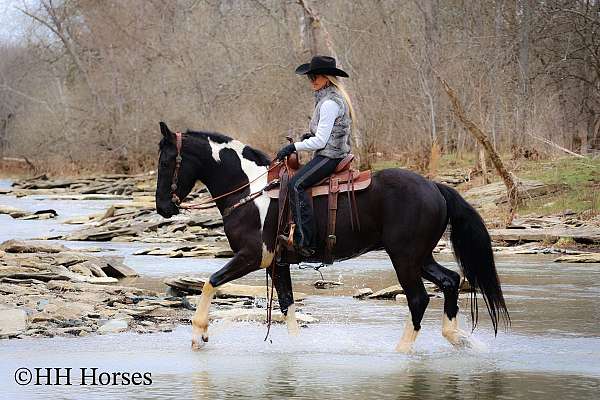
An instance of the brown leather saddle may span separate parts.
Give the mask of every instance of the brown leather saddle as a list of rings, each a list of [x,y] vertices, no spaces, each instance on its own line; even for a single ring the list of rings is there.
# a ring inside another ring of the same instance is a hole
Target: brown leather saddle
[[[333,263],[332,251],[336,241],[335,231],[339,193],[347,193],[349,205],[351,209],[350,220],[353,230],[360,230],[360,221],[358,215],[357,205],[354,193],[365,189],[371,184],[371,170],[359,171],[352,168],[353,154],[350,154],[340,161],[333,174],[311,187],[309,191],[311,198],[328,195],[328,211],[327,240],[324,254],[323,263],[328,264]],[[288,200],[287,185],[290,179],[300,167],[297,153],[292,153],[287,160],[269,171],[268,176],[268,184],[272,188],[266,191],[269,198],[279,199],[280,221],[279,228],[288,236],[287,247],[291,247],[293,240],[294,226],[290,210],[287,206]]]

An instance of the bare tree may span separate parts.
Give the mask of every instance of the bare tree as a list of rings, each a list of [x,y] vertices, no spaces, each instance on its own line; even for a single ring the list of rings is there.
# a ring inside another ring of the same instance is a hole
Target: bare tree
[[[39,163],[69,164],[69,169],[107,169],[130,171],[151,168],[156,156],[156,121],[162,118],[181,129],[190,128],[221,131],[273,153],[290,133],[297,134],[306,129],[312,108],[309,86],[293,73],[293,68],[317,52],[334,55],[352,76],[346,82],[357,113],[355,132],[361,159],[367,165],[377,156],[427,172],[439,151],[446,153],[489,153],[456,117],[435,77],[436,73],[451,81],[470,120],[483,132],[490,132],[489,141],[497,154],[531,146],[546,153],[595,151],[600,148],[600,81],[599,2],[591,0],[487,0],[479,2],[332,0],[324,3],[308,0],[177,1],[141,0],[41,0],[21,9],[30,24],[19,42],[0,47],[0,129],[6,155],[25,156]]]

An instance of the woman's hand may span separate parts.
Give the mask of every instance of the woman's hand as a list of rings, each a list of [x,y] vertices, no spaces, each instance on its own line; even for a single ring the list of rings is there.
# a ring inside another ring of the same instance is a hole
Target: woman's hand
[[[293,143],[285,146],[279,150],[276,156],[276,160],[281,161],[291,154],[296,151],[296,149]]]

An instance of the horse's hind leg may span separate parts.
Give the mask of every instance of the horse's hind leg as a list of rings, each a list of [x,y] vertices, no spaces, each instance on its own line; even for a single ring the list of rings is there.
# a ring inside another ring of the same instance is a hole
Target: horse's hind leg
[[[293,336],[297,336],[299,333],[299,329],[295,314],[295,307],[293,295],[289,264],[276,264],[275,275],[273,278],[273,272],[271,268],[266,269],[273,281],[276,291],[281,312],[285,317],[288,333]]]
[[[470,341],[467,334],[458,328],[458,321],[457,317],[458,311],[458,299],[460,280],[459,274],[442,266],[435,261],[431,254],[427,259],[422,270],[423,278],[433,283],[441,289],[444,294],[444,305],[442,329],[442,334],[453,346],[462,347],[470,345]]]
[[[401,339],[396,348],[396,352],[411,353],[413,345],[421,328],[421,322],[426,308],[429,302],[429,298],[425,289],[421,276],[421,270],[420,265],[410,261],[410,257],[395,257],[390,254],[399,282],[405,293],[407,300],[410,313],[407,319],[404,332]]]

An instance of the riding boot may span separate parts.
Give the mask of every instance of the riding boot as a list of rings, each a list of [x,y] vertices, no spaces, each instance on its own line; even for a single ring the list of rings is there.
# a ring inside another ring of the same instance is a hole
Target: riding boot
[[[307,257],[313,255],[316,251],[315,225],[313,211],[308,198],[307,192],[303,190],[299,191],[297,200],[298,202],[299,215],[298,215],[296,228],[294,234],[294,244],[297,250],[302,256]]]

